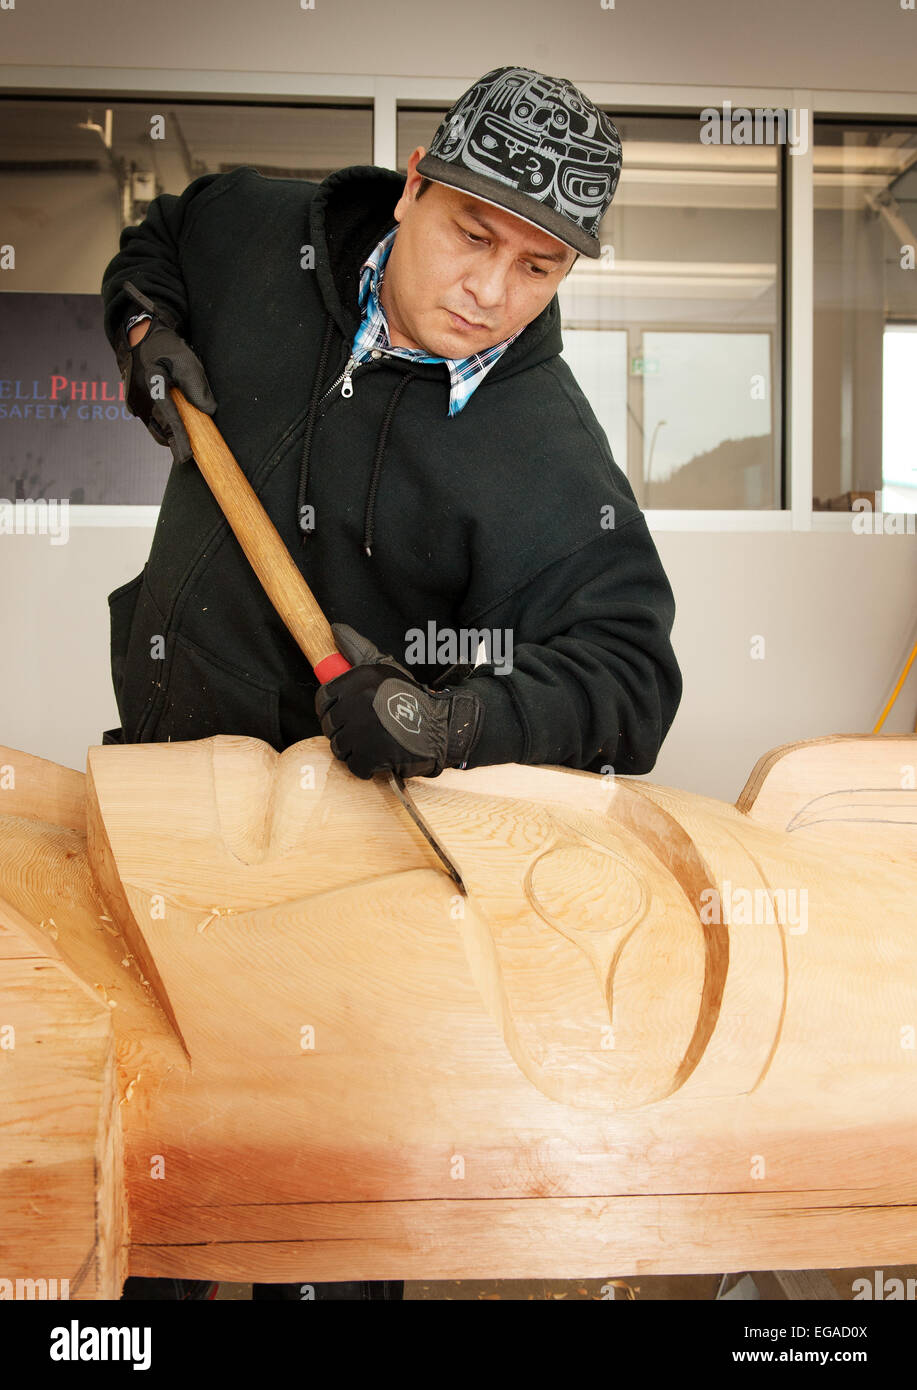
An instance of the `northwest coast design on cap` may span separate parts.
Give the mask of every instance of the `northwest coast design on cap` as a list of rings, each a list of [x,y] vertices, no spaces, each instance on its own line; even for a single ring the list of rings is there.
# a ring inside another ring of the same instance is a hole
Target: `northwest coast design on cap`
[[[512,67],[490,71],[463,94],[444,119],[427,154],[507,185],[551,208],[595,238],[600,221],[613,196],[621,170],[621,143],[614,123],[566,79],[554,79],[528,69]]]

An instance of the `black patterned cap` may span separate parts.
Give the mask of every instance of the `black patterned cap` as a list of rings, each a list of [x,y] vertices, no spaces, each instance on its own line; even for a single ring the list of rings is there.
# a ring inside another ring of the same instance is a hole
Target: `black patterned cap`
[[[621,143],[614,122],[570,82],[521,67],[501,67],[484,75],[456,101],[437,129],[430,146],[415,168],[422,176],[462,190],[515,214],[591,258],[600,258],[599,225],[615,194],[622,163]]]

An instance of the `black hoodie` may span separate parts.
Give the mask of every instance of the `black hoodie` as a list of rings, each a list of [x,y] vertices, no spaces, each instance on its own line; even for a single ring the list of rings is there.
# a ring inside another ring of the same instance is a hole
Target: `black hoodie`
[[[404,178],[383,168],[353,165],[320,183],[265,178],[250,168],[198,178],[179,196],[163,194],[152,202],[143,224],[126,229],[102,282],[106,332],[113,346],[135,304],[121,286],[128,279],[177,319],[178,330],[200,356],[219,407],[214,419],[331,622],[344,621],[403,663],[415,629],[510,631],[513,670],[497,675],[493,664],[449,670],[447,660],[409,668],[426,685],[470,679],[486,704],[483,733],[468,766],[515,761],[639,773],[651,771],[681,699],[681,675],[670,642],[675,602],[646,522],[587,401],[563,358],[557,296],[507,349],[456,417],[448,417],[448,367],[386,356],[355,367],[349,399],[338,384],[359,323],[358,290],[361,263],[391,226]],[[148,561],[140,575],[110,595],[113,680],[122,726],[109,737],[130,742],[196,739],[227,732],[258,736],[278,750],[322,732],[313,705],[316,678],[266,597],[194,462],[171,469]],[[314,530],[300,529],[301,506],[314,508]]]

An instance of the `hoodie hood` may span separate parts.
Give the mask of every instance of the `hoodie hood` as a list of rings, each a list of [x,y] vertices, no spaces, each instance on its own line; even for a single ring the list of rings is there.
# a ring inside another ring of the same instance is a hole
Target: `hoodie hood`
[[[357,165],[335,171],[322,182],[311,201],[309,232],[315,255],[315,268],[325,311],[323,341],[307,419],[297,499],[297,527],[305,544],[307,533],[298,526],[307,498],[311,447],[319,403],[329,386],[328,369],[336,338],[350,349],[360,323],[359,286],[361,265],[383,236],[397,224],[393,211],[404,187],[404,176],[381,167]],[[502,379],[558,355],[563,348],[557,295],[508,347],[478,389],[486,389],[487,381]],[[371,557],[374,507],[387,439],[395,412],[413,379],[443,380],[447,400],[451,383],[445,363],[422,363],[390,357],[386,365],[400,370],[401,378],[394,387],[380,427],[368,489],[364,522],[364,552]],[[473,410],[474,397],[463,408]]]

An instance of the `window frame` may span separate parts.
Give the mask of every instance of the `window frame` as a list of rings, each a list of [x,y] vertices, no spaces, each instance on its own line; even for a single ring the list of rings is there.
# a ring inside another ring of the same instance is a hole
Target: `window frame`
[[[812,512],[814,280],[813,155],[814,123],[818,118],[917,120],[917,99],[912,93],[781,87],[655,84],[587,83],[589,97],[598,105],[620,115],[700,113],[707,106],[721,107],[726,96],[734,107],[808,111],[807,149],[795,155],[784,149],[784,256],[785,296],[782,398],[785,505],[782,510],[645,510],[648,526],[655,532],[850,531],[851,514]],[[378,167],[397,167],[397,117],[399,106],[452,104],[480,74],[457,78],[398,77],[339,74],[210,71],[194,73],[178,69],[38,67],[2,65],[0,79],[5,97],[88,97],[95,103],[120,100],[257,101],[262,104],[368,99],[373,107],[373,160]],[[152,526],[160,508],[140,505],[73,505],[68,508],[71,526]]]

